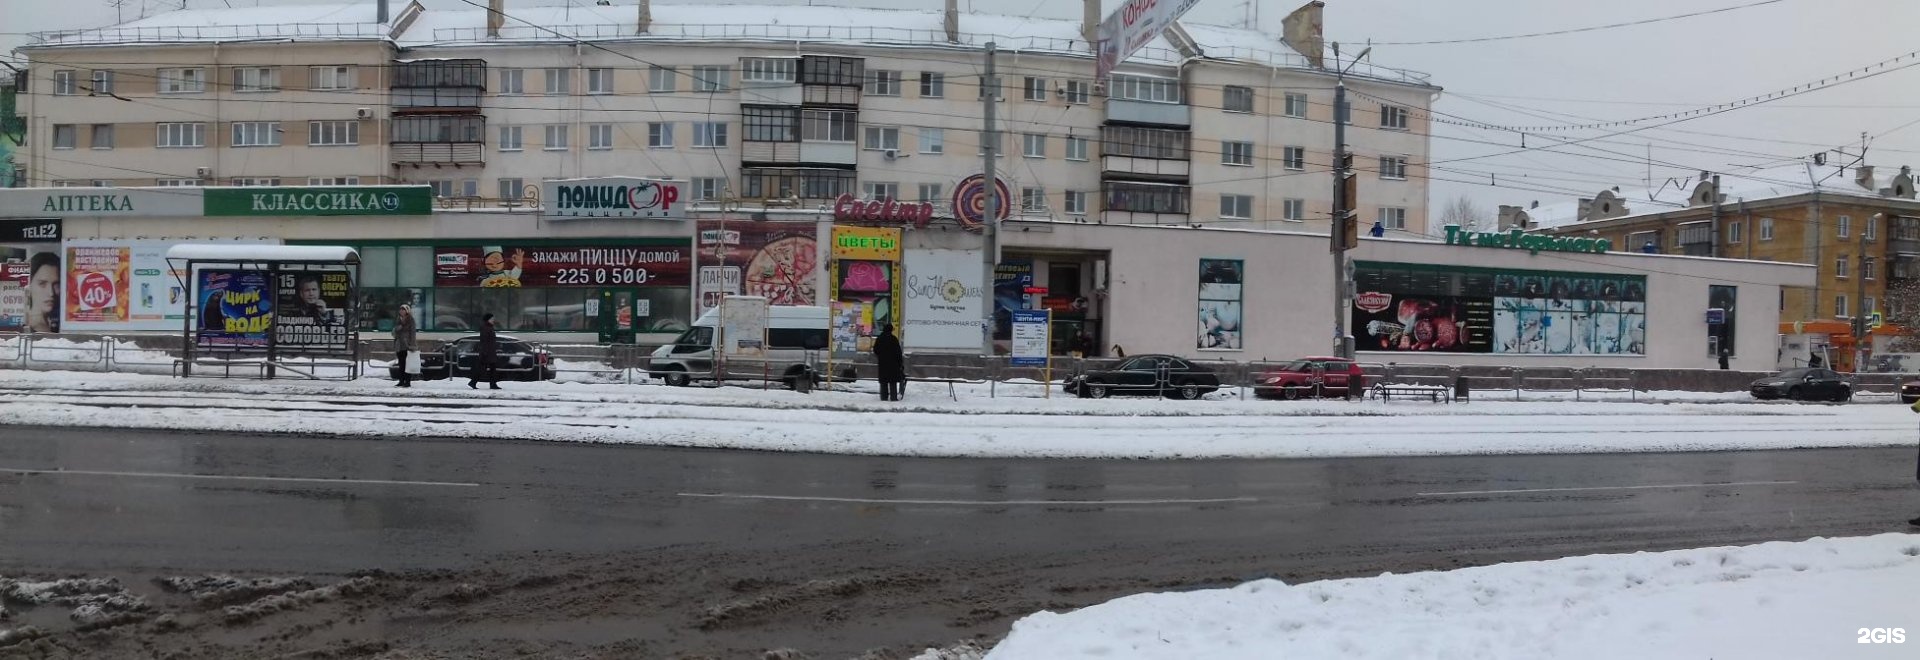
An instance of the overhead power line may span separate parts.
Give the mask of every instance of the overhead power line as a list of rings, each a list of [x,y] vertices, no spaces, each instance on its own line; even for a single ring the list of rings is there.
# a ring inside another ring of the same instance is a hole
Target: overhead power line
[[[1444,40],[1414,41],[1369,41],[1368,45],[1401,45],[1416,46],[1491,42],[1590,32],[1657,23],[1751,8],[1780,3],[1786,0],[1762,0],[1753,3],[1676,15],[1601,25],[1550,31],[1510,35]]]

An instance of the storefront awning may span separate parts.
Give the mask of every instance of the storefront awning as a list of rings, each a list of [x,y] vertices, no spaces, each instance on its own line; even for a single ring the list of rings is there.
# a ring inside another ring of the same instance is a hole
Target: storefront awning
[[[297,246],[242,244],[181,244],[170,247],[165,257],[170,260],[184,260],[218,262],[317,262],[351,264],[360,264],[359,255],[354,248],[342,246]]]

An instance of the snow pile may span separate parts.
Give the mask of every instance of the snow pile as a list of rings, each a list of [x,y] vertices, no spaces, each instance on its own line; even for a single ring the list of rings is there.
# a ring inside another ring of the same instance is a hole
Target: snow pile
[[[244,602],[290,591],[310,589],[315,585],[307,578],[265,578],[245,579],[223,574],[212,574],[204,576],[159,578],[154,581],[168,591],[189,595],[195,602],[205,606],[215,606]]]
[[[115,578],[71,578],[48,581],[24,581],[0,577],[0,600],[9,600],[32,605],[56,604],[73,608],[70,617],[82,629],[107,627],[144,619],[153,609],[145,598],[130,593]]]
[[[1618,555],[1600,555],[1435,572],[1288,585],[1275,579],[1252,582],[1228,589],[1130,596],[1065,614],[1041,612],[1016,621],[1009,636],[986,657],[990,660],[1101,658],[1157,659],[1382,658],[1457,658],[1533,660],[1696,659],[1911,658],[1920,638],[1901,643],[1862,643],[1863,629],[1904,627],[1908,636],[1920,637],[1912,588],[1920,585],[1920,535],[1887,535]]]
[[[270,595],[246,604],[229,606],[223,610],[225,620],[229,625],[249,622],[278,612],[301,609],[315,603],[325,602],[344,597],[359,596],[372,590],[376,584],[372,577],[357,577],[332,585],[299,591]]]

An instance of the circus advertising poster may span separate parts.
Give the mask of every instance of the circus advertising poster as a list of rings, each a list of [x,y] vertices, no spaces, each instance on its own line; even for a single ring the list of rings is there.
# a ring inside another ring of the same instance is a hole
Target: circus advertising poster
[[[1512,354],[1644,356],[1645,352],[1646,288],[1645,276],[1358,262],[1355,269],[1356,293],[1350,315],[1357,350]]]
[[[812,222],[779,222],[707,220],[700,222],[697,248],[699,314],[716,307],[725,295],[743,295],[765,297],[771,306],[809,306],[819,304],[817,293],[818,253],[817,226]]]
[[[274,319],[275,299],[268,272],[255,270],[207,269],[196,272],[197,292],[199,299],[199,331],[196,336],[197,345],[204,348],[264,348],[270,345]]]

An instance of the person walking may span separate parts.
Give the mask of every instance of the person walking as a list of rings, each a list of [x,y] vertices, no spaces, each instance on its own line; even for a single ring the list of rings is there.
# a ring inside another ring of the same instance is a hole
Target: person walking
[[[414,372],[409,370],[408,356],[417,352],[417,330],[410,304],[403,303],[399,306],[397,319],[392,332],[397,358],[400,365],[398,387],[410,387]]]
[[[904,356],[900,342],[894,334],[892,324],[883,324],[880,333],[873,343],[872,351],[878,365],[878,377],[881,388],[882,401],[900,401],[905,380]]]
[[[498,360],[498,342],[493,313],[486,313],[482,315],[477,361],[473,368],[469,384],[470,389],[477,389],[477,383],[483,380],[489,384],[490,389],[499,390],[496,367]]]
[[[1729,370],[1730,366],[1729,364],[1730,350],[1724,347],[1719,350],[1718,360],[1719,368],[1721,370]]]

